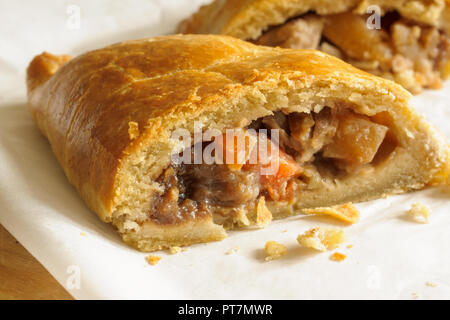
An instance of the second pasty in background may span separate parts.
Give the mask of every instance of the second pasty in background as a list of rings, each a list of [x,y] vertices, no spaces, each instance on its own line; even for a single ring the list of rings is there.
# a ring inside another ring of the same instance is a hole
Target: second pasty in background
[[[442,80],[450,76],[450,0],[418,1],[396,0],[318,0],[217,0],[209,5],[203,7],[194,15],[180,24],[179,29],[180,33],[225,34],[262,45],[299,49],[318,49],[338,57],[365,71],[396,81],[413,93],[418,93],[424,88],[439,89],[442,85]],[[378,24],[374,14],[378,12],[372,5],[377,5],[382,16]]]

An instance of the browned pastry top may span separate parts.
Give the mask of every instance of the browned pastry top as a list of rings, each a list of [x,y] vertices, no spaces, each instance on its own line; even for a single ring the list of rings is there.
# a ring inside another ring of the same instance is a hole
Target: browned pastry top
[[[333,14],[351,11],[360,14],[365,14],[370,5],[378,5],[383,11],[396,10],[406,18],[433,25],[440,26],[450,32],[450,0],[445,0],[215,0],[211,4],[202,6],[199,11],[181,23],[178,30],[180,33],[215,34],[224,34],[233,36],[243,39],[257,39],[268,27],[281,24],[291,18],[313,11],[321,15]]]

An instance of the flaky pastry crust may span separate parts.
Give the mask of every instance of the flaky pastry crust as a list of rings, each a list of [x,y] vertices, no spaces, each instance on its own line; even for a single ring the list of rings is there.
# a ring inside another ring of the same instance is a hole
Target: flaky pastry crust
[[[178,29],[179,33],[214,34],[224,34],[247,40],[256,40],[266,30],[271,26],[279,25],[291,18],[313,11],[320,15],[328,15],[351,11],[360,14],[365,14],[368,7],[375,5],[379,6],[383,12],[394,10],[398,11],[404,17],[415,21],[444,28],[450,34],[450,27],[448,18],[450,14],[450,2],[446,0],[340,0],[228,0],[216,0],[210,4],[202,6],[194,15],[180,23]]]

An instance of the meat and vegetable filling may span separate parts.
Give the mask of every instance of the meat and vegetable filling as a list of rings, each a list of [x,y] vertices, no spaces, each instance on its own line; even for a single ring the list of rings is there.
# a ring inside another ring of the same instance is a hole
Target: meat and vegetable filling
[[[203,142],[203,148],[214,142],[222,154],[237,160],[230,162],[216,162],[212,164],[173,164],[165,170],[157,181],[164,187],[164,192],[154,196],[150,218],[162,224],[170,224],[202,214],[213,214],[213,216],[227,216],[239,208],[257,205],[260,198],[264,197],[265,201],[277,201],[292,203],[297,193],[306,188],[312,188],[314,179],[334,178],[351,174],[358,174],[362,168],[370,166],[384,141],[389,140],[388,127],[374,117],[370,118],[344,108],[332,108],[325,107],[318,113],[295,113],[285,114],[280,111],[271,116],[258,119],[245,129],[236,131],[236,136],[243,135],[244,147],[239,149],[234,143],[228,144],[225,134],[212,142]],[[268,152],[262,152],[258,144],[268,145]],[[245,156],[239,160],[237,156],[238,150],[244,150]],[[251,130],[265,133],[255,136],[248,134]],[[250,137],[259,141],[253,144],[248,142]]]
[[[345,13],[335,15],[321,16],[311,13],[291,20],[283,25],[272,28],[256,40],[256,44],[298,49],[318,49],[341,58],[359,68],[377,75],[394,80],[412,92],[417,94],[423,88],[439,89],[442,85],[442,80],[450,76],[450,36],[434,27],[422,25],[404,18],[392,11],[381,18],[380,29],[369,29],[367,25],[368,16]]]

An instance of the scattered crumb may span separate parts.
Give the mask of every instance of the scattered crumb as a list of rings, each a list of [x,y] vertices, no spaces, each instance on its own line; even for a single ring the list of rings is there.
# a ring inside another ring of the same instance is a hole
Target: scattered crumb
[[[284,233],[285,233],[288,231],[286,230],[281,231]]]
[[[278,259],[282,256],[286,254],[287,250],[287,249],[284,245],[279,243],[275,241],[267,241],[265,247],[266,256],[265,260],[268,261]]]
[[[86,236],[88,235],[84,232],[80,232],[80,235],[82,236]]]
[[[139,136],[139,126],[137,122],[131,121],[129,122],[128,123],[128,131],[129,139],[132,140],[133,140]]]
[[[181,252],[186,252],[188,249],[189,248],[181,248]]]
[[[181,247],[177,246],[174,246],[169,248],[169,253],[172,254],[176,254],[182,251]]]
[[[345,260],[347,256],[344,254],[337,252],[333,253],[330,257],[330,260],[339,262]]]
[[[150,255],[146,257],[147,262],[151,265],[156,265],[162,258],[158,256],[154,255]]]
[[[238,246],[235,247],[229,250],[224,254],[229,255],[230,255],[237,252],[239,248]]]
[[[316,227],[308,230],[303,234],[298,236],[297,240],[299,244],[305,247],[312,248],[321,251],[331,250],[337,248],[339,244],[343,243],[346,239],[345,233],[342,229],[336,228]]]
[[[429,219],[430,217],[431,211],[428,207],[423,204],[419,202],[412,204],[411,209],[406,213],[417,222],[420,223],[429,223]]]
[[[353,244],[350,244],[345,247],[348,249],[353,248]]]
[[[250,222],[247,217],[246,212],[245,210],[241,209],[238,209],[233,217],[233,222],[238,224],[241,227],[246,227],[250,225]]]
[[[304,212],[308,214],[321,215],[328,215],[335,218],[345,222],[353,224],[359,221],[360,213],[353,204],[350,202],[345,204],[328,207],[321,207],[310,209],[303,209]]]
[[[419,298],[419,294],[415,292],[412,293],[412,298],[414,299],[418,299]]]
[[[266,206],[265,203],[265,199],[264,197],[260,197],[260,198],[257,205],[257,213],[256,222],[258,226],[259,227],[263,228],[267,226],[272,220],[272,215],[270,211]]]
[[[427,281],[429,282],[426,282],[426,286],[433,287],[437,287],[437,284],[431,281]]]

